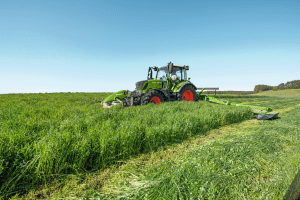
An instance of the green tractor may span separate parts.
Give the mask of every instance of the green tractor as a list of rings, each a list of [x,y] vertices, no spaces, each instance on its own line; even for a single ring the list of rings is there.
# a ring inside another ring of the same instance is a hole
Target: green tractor
[[[197,94],[196,92],[197,88],[194,84],[190,82],[190,78],[187,80],[187,70],[189,70],[189,66],[174,65],[174,64],[170,62],[166,66],[158,67],[149,67],[147,80],[140,81],[136,83],[136,90],[131,92],[124,90],[119,91],[109,96],[101,102],[103,108],[107,108],[111,107],[115,105],[131,106],[140,105],[144,105],[150,103],[159,104],[163,102],[172,101],[193,101],[204,100],[213,103],[238,107],[246,107],[251,108],[254,115],[258,120],[274,119],[278,118],[278,112],[272,110],[271,108],[254,106],[249,105],[235,104],[225,100],[221,100],[215,99],[215,97],[204,95],[202,93],[205,88],[201,88],[203,89]]]
[[[123,106],[127,106],[144,105],[150,103],[159,104],[163,102],[172,101],[197,101],[198,99],[196,91],[197,90],[196,86],[187,79],[187,70],[189,70],[189,66],[183,65],[175,65],[170,62],[166,66],[158,67],[149,67],[148,72],[147,80],[143,80],[136,83],[136,89],[131,92],[122,90],[111,95],[102,101],[103,108],[107,108],[117,104],[122,104]]]

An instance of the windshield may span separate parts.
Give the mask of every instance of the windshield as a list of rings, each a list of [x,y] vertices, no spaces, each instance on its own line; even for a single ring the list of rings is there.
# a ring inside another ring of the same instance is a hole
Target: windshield
[[[170,73],[170,79],[172,76],[176,76],[177,78],[175,79],[180,80],[186,80],[186,70],[184,68],[174,67],[172,69],[172,73]],[[160,79],[160,80],[164,81],[168,80],[166,78],[168,74],[168,67],[166,66],[162,67],[161,66],[158,70],[157,74],[156,79]]]
[[[186,76],[185,69],[176,67],[173,67],[172,74],[173,75],[177,77],[177,79],[182,80],[186,80],[186,78],[185,74]]]
[[[166,78],[168,73],[168,69],[166,67],[165,70],[162,66],[162,68],[160,68],[157,74],[156,80],[157,79],[159,79],[163,81],[166,81]]]

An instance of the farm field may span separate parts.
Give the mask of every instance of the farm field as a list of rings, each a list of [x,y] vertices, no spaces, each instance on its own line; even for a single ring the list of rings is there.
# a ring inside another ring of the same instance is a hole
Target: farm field
[[[286,91],[291,97],[281,96],[285,91],[280,91],[279,95],[274,92],[268,92],[265,96],[257,98],[253,96],[249,97],[233,96],[233,97],[222,95],[218,98],[225,97],[233,102],[262,106],[270,106],[281,113],[280,119],[269,121],[250,120],[210,131],[205,136],[196,136],[189,140],[159,152],[158,155],[150,155],[134,160],[126,166],[111,174],[109,180],[104,185],[100,194],[87,189],[84,194],[91,196],[101,196],[108,199],[120,198],[124,197],[132,199],[282,199],[300,168],[300,98],[294,98],[300,94],[300,90]],[[167,158],[157,163],[160,157]]]
[[[300,127],[299,123],[300,105],[299,90],[287,90],[277,94],[269,92],[265,95],[261,94],[249,96],[222,95],[217,97],[229,99],[231,102],[262,106],[269,106],[280,112],[280,119],[269,121],[260,121],[252,119],[210,130],[202,134],[196,134],[180,142],[159,148],[155,151],[151,151],[122,160],[122,165],[112,164],[108,168],[92,172],[80,173],[76,176],[66,176],[64,180],[60,179],[48,184],[42,185],[38,188],[31,190],[23,197],[28,198],[43,197],[56,199],[61,198],[90,198],[113,199],[244,199],[282,199],[300,168]],[[283,93],[294,94],[288,96]],[[18,199],[17,195],[12,199]]]
[[[204,134],[208,131],[229,124],[253,118],[250,110],[246,108],[223,107],[222,105],[216,105],[201,101],[197,102],[170,102],[159,105],[148,105],[129,108],[115,107],[111,109],[103,109],[99,103],[102,98],[108,96],[108,93],[47,93],[45,94],[10,94],[0,95],[0,198],[7,198],[30,195],[31,191],[38,189],[42,185],[46,185],[58,183],[67,183],[66,179],[75,178],[80,181],[85,175],[122,164],[131,156],[154,152],[161,148],[184,141],[194,135]],[[29,198],[43,198],[45,194],[37,194]]]

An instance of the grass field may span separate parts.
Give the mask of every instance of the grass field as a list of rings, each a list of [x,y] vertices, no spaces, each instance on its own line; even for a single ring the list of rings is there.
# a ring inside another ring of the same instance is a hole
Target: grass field
[[[250,109],[245,108],[225,107],[221,105],[214,105],[207,102],[170,102],[159,105],[148,105],[129,108],[115,107],[111,109],[102,109],[99,103],[101,99],[110,94],[96,93],[56,93],[52,94],[14,94],[0,95],[0,193],[2,198],[14,197],[25,195],[30,191],[35,190],[38,186],[53,183],[73,177],[79,178],[84,174],[107,168],[111,165],[124,162],[130,156],[154,151],[165,146],[181,142],[190,137],[197,134],[203,134],[210,130],[229,124],[253,118]],[[31,198],[43,197],[35,196]]]
[[[268,121],[260,121],[252,119],[210,130],[202,134],[201,132],[179,142],[172,143],[163,147],[122,160],[122,165],[112,164],[104,169],[79,173],[75,176],[67,176],[63,179],[58,179],[31,190],[21,198],[31,198],[44,197],[52,199],[65,198],[77,198],[81,199],[88,198],[115,199],[282,199],[300,168],[300,99],[298,95],[300,90],[290,91],[282,91],[293,95],[272,94],[270,91],[267,95],[259,94],[257,99],[254,95],[250,97],[235,97],[230,99],[232,102],[271,107],[280,112],[279,119]],[[19,199],[16,195],[13,199]],[[226,109],[226,105],[221,108]]]
[[[209,136],[197,136],[193,139],[160,152],[156,155],[149,155],[133,161],[134,164],[129,164],[116,172],[112,172],[110,177],[98,193],[87,188],[82,194],[93,197],[100,197],[110,199],[120,199],[124,197],[130,199],[282,199],[300,167],[300,100],[298,96],[300,90],[293,91],[285,91],[287,95],[281,90],[279,94],[268,92],[263,98],[247,97],[230,99],[234,102],[262,106],[270,106],[281,113],[280,119],[269,121],[263,121],[251,120],[211,131],[207,134],[213,136],[209,139],[205,138]],[[166,156],[166,152],[170,153],[165,160],[154,164],[158,156]],[[140,162],[145,163],[141,166],[137,167]]]
[[[254,94],[257,96],[263,96],[280,97],[289,97],[287,98],[293,97],[300,98],[300,90],[298,89],[286,89],[288,90],[283,90],[273,91],[271,90],[260,93]]]

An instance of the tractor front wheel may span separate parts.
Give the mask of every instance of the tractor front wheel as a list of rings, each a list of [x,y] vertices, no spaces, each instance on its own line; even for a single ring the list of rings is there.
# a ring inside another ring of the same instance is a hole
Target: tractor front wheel
[[[146,93],[142,99],[142,105],[149,104],[147,103],[161,104],[159,103],[164,102],[164,99],[160,92],[159,92],[155,90],[153,90],[149,91],[147,94]]]
[[[178,101],[196,101],[198,100],[196,90],[190,85],[186,85],[188,86],[183,86],[185,87],[181,89],[179,93],[178,91]]]

